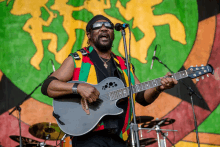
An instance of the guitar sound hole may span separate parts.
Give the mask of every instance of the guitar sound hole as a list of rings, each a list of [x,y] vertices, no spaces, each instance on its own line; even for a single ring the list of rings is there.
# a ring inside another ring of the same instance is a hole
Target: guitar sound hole
[[[107,90],[105,89],[117,87],[117,84],[114,82],[108,82],[110,83],[106,83],[103,87],[102,85],[102,90]]]

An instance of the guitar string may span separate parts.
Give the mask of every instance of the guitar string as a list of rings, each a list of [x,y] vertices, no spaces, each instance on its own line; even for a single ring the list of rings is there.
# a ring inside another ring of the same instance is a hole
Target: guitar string
[[[155,84],[156,86],[162,85],[160,84],[159,85],[158,82],[160,83],[161,80],[162,79],[158,78],[147,82],[146,82],[138,84],[132,86],[132,90],[136,93],[135,91],[139,91],[139,90],[141,91],[147,88],[148,89],[155,87],[155,86],[150,86],[151,84],[153,85],[155,85],[152,83],[155,82],[157,83],[157,84]],[[112,95],[113,99],[112,100],[114,100],[122,98],[128,96],[127,91],[128,87],[123,87],[125,88],[122,88],[111,92],[116,92],[112,94],[113,96]],[[103,102],[103,100],[111,100],[111,97],[109,94],[111,93],[109,93],[99,96],[103,98],[102,99],[98,98],[96,102],[93,102],[93,104],[96,104],[100,102]],[[182,79],[180,78],[175,77],[178,76],[174,73],[171,78],[174,78],[178,80],[178,79]],[[126,90],[126,93],[123,93],[123,90]],[[168,76],[164,76],[164,78],[170,77]],[[180,77],[181,76],[181,72],[177,72],[180,73]],[[150,87],[146,86],[146,85],[150,85],[148,86]],[[183,72],[185,72],[184,70]]]

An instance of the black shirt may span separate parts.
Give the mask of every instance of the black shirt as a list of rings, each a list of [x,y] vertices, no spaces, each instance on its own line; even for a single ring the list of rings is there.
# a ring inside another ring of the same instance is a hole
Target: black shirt
[[[121,72],[117,69],[118,64],[114,62],[113,56],[113,54],[111,58],[107,63],[108,66],[107,69],[104,67],[104,63],[100,58],[95,50],[93,50],[89,55],[90,59],[94,64],[97,76],[98,83],[99,83],[103,80],[108,77],[117,77],[122,80],[125,85],[125,81],[123,77]],[[127,98],[125,98],[125,100],[117,104],[118,107],[123,109],[124,111],[122,114],[114,116],[110,116],[110,115],[103,117],[102,121],[104,122],[105,128],[106,129],[112,129],[112,128],[116,129],[116,134],[120,135],[120,131],[122,128],[124,124],[125,117],[128,103]],[[102,60],[106,60],[106,61],[108,60],[104,59]]]

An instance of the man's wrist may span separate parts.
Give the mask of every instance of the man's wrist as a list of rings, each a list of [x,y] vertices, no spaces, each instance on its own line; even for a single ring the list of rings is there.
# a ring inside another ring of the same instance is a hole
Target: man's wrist
[[[161,90],[159,86],[157,87],[155,87],[155,92],[160,93],[164,90]]]
[[[72,93],[74,94],[78,94],[77,89],[77,88],[79,84],[80,83],[74,83],[73,87],[72,88]]]

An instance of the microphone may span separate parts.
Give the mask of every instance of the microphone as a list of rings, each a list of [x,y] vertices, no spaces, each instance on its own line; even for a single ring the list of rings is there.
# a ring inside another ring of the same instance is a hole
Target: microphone
[[[51,58],[52,69],[53,67],[53,72],[55,72],[55,67],[52,59]]]
[[[123,24],[117,23],[115,26],[115,30],[117,31],[121,31],[121,30],[126,28],[130,25],[125,23]]]
[[[157,44],[156,46],[153,54],[152,61],[150,69],[152,69],[154,60],[155,60],[155,56],[157,47]]]

